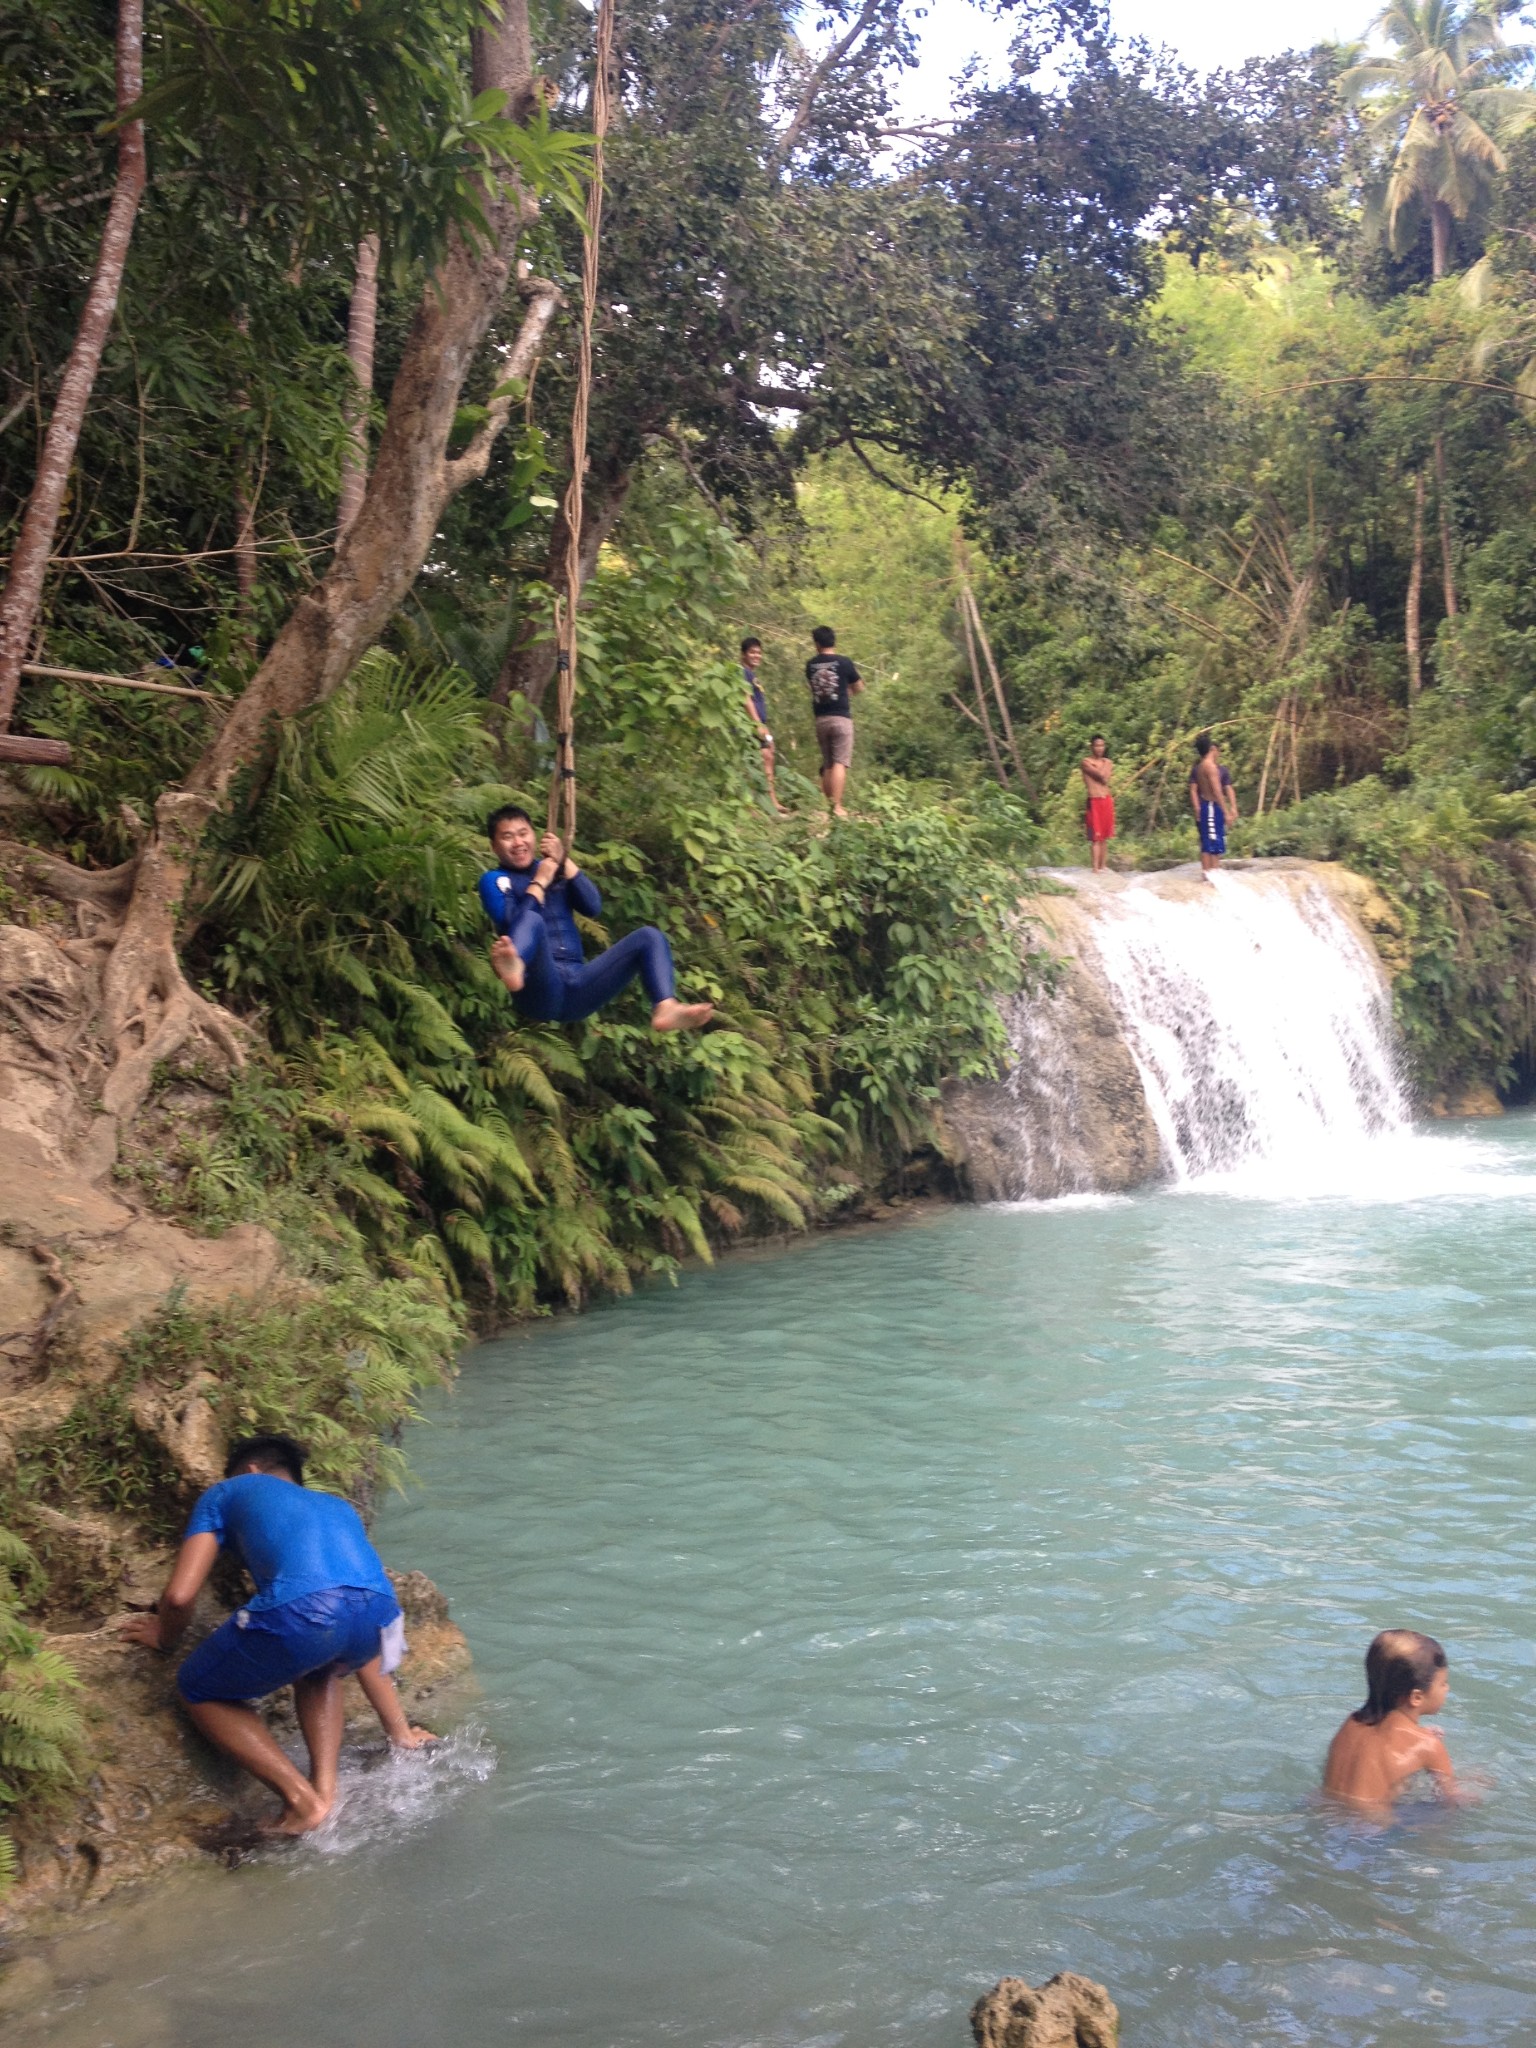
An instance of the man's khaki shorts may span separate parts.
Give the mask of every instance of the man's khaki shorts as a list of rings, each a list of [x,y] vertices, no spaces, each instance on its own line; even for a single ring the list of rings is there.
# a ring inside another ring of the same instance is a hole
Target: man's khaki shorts
[[[815,718],[815,726],[823,769],[838,765],[849,767],[852,761],[854,728],[852,719],[847,717],[827,716]]]

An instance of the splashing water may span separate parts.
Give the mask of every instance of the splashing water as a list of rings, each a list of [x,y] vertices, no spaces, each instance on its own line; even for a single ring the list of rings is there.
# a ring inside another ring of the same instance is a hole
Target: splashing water
[[[496,1752],[483,1727],[471,1722],[430,1746],[415,1750],[349,1748],[343,1751],[336,1806],[325,1825],[295,1846],[287,1843],[268,1853],[287,1859],[294,1855],[347,1856],[369,1844],[420,1831],[437,1819],[446,1805],[468,1789],[484,1783],[496,1769]]]
[[[1091,937],[1175,1179],[1186,1182],[1262,1160],[1307,1168],[1330,1147],[1400,1130],[1408,1119],[1391,1037],[1390,998],[1378,963],[1317,882],[1295,889],[1284,875],[1225,875],[1176,899],[1146,887],[1130,886],[1104,901]]]

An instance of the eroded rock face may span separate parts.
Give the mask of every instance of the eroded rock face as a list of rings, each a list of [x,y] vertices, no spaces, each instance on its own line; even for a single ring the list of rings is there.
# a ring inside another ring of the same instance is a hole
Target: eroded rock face
[[[1074,1972],[1060,1972],[1036,1990],[1021,1978],[1006,1977],[973,2005],[970,2026],[978,2048],[1116,2048],[1119,2036],[1118,2012],[1104,1987]]]

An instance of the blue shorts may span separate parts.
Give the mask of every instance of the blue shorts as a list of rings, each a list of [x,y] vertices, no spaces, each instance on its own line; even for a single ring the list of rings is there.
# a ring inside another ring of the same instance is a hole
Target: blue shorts
[[[336,1588],[265,1610],[243,1609],[230,1617],[185,1659],[177,1674],[177,1689],[188,1704],[257,1700],[307,1675],[347,1675],[379,1655],[381,1631],[401,1613],[393,1594],[358,1588]]]
[[[1209,855],[1224,855],[1226,814],[1224,808],[1219,802],[1202,801],[1199,810],[1199,843],[1201,853]]]

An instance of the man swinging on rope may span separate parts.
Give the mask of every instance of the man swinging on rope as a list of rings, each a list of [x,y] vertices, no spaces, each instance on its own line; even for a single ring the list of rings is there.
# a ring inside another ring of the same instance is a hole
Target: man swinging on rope
[[[556,835],[547,832],[538,843],[528,812],[510,804],[492,813],[486,829],[499,864],[481,875],[479,897],[498,935],[491,947],[492,967],[514,997],[520,1014],[531,1021],[572,1023],[587,1018],[611,1001],[638,975],[652,1004],[651,1025],[658,1031],[692,1030],[710,1022],[712,1003],[684,1004],[675,999],[672,956],[666,936],[655,926],[640,927],[587,963],[573,912],[591,918],[601,914],[601,897],[595,885],[575,864]]]

